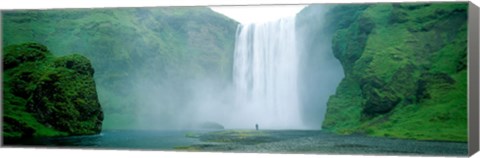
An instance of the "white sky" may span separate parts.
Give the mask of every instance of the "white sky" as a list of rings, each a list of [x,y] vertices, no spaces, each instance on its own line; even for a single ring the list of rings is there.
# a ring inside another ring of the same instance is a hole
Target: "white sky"
[[[270,21],[278,19],[285,17],[293,16],[297,13],[301,11],[306,5],[264,5],[260,6],[256,5],[254,6],[219,6],[211,7],[214,11],[218,12],[227,16],[243,24],[248,23],[252,23]]]
[[[272,20],[287,16],[293,16],[303,8],[303,5],[285,5],[288,4],[300,4],[323,3],[353,3],[380,2],[399,2],[436,1],[467,1],[465,0],[227,0],[179,0],[173,1],[151,0],[124,0],[120,1],[116,0],[56,0],[53,2],[50,0],[13,0],[15,1],[0,0],[0,9],[34,9],[69,8],[81,8],[104,7],[140,7],[173,6],[194,6],[198,5],[202,6],[215,5],[212,9],[225,15],[241,23],[259,22]],[[270,6],[266,6],[266,4],[282,4],[284,5]],[[243,6],[246,5],[257,5],[259,4],[264,4],[264,6]],[[478,0],[470,0],[472,1],[479,5]],[[230,5],[228,6],[219,6],[217,5]],[[240,6],[231,6],[233,5],[242,5]]]

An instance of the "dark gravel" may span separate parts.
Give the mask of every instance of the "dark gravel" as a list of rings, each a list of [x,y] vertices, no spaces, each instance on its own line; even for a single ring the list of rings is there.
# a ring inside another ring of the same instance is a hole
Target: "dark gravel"
[[[198,150],[205,151],[239,152],[284,153],[303,153],[344,154],[379,155],[409,155],[444,156],[467,156],[468,152],[468,143],[429,141],[408,140],[374,137],[370,137],[362,135],[340,135],[319,131],[290,131],[292,130],[282,131],[278,131],[261,131],[262,134],[255,134],[255,131],[251,131],[249,136],[235,139],[236,135],[221,133],[211,133],[203,134],[200,138],[204,143],[194,145],[190,146]],[[217,139],[225,140],[225,137],[234,137],[219,144]]]

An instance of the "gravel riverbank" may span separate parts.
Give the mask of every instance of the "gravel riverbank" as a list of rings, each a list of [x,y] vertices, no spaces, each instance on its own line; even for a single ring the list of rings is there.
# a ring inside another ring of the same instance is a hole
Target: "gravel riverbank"
[[[340,135],[319,131],[278,130],[264,131],[230,130],[231,131],[213,132],[202,134],[198,137],[203,143],[194,145],[182,148],[199,151],[245,152],[274,153],[311,153],[334,154],[351,154],[374,155],[417,155],[440,156],[466,156],[468,152],[468,143],[454,142],[423,141],[413,140],[407,140],[387,138],[371,137],[360,135]]]

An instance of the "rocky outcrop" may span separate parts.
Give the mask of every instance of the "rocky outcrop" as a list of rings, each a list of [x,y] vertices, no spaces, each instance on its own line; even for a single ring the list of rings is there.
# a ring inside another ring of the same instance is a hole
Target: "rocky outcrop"
[[[326,16],[330,29],[334,31],[332,46],[335,57],[340,60],[345,72],[345,77],[338,87],[336,93],[329,98],[323,129],[343,134],[360,133],[376,136],[428,140],[466,141],[467,133],[466,57],[467,51],[467,3],[431,3],[426,4],[418,3],[411,4],[403,3],[399,4],[343,5],[332,7]]]
[[[71,55],[60,57],[54,57],[45,46],[35,43],[25,43],[27,44],[13,45],[4,48],[4,88],[3,92],[4,96],[4,136],[9,137],[17,137],[73,135],[95,134],[100,132],[102,128],[103,114],[101,106],[98,100],[94,79],[93,78],[94,70],[90,62],[86,57],[79,55]]]

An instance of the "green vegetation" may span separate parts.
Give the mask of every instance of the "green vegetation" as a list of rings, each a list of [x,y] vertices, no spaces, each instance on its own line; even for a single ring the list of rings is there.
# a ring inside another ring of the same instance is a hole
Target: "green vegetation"
[[[2,12],[3,44],[8,45],[29,42],[37,42],[45,45],[57,55],[64,55],[70,52],[77,52],[91,60],[96,72],[94,78],[97,85],[99,98],[105,113],[104,129],[124,129],[141,128],[136,126],[139,116],[143,116],[141,107],[151,103],[145,102],[151,93],[151,89],[166,91],[163,95],[154,97],[169,101],[162,102],[163,107],[179,106],[184,104],[186,96],[174,95],[172,94],[183,94],[188,95],[188,82],[210,77],[220,78],[217,84],[227,84],[231,79],[232,63],[235,34],[235,30],[237,23],[205,7],[164,7],[160,8],[130,8],[46,10],[20,10]],[[159,111],[156,115],[161,116],[176,115],[163,111]],[[148,112],[147,108],[142,109]]]
[[[3,122],[4,136],[11,137],[75,135],[98,133],[101,128],[103,115],[97,100],[97,92],[105,114],[104,129],[125,129],[138,128],[136,124],[139,118],[148,119],[144,114],[151,109],[141,108],[149,97],[161,98],[166,102],[158,103],[167,110],[155,110],[155,116],[167,116],[179,115],[167,109],[187,104],[191,90],[186,83],[209,78],[221,78],[214,83],[224,86],[231,81],[235,30],[237,23],[204,7],[134,8],[2,11],[3,44],[13,46],[4,48],[4,85]],[[342,134],[361,133],[376,136],[424,140],[467,141],[467,3],[419,3],[411,4],[401,4],[335,5],[323,8],[329,9],[325,21],[327,32],[333,32],[332,49],[335,57],[339,59],[345,71],[345,75],[334,95],[329,98],[323,129]],[[271,141],[272,138],[259,131],[224,131],[202,136],[187,132],[186,137],[198,137],[214,142],[236,142],[255,143]],[[308,28],[311,35],[322,36],[325,30],[314,29],[321,24],[303,24],[316,26]],[[163,90],[162,95],[148,96],[153,90]],[[312,5],[301,11],[306,14],[310,10],[315,10],[318,6]],[[313,47],[319,38],[312,37],[307,45]],[[58,55],[69,55],[57,58],[53,57],[45,46]],[[205,124],[210,128],[222,128],[216,124]],[[43,43],[17,45],[26,42]],[[155,117],[154,122],[166,121]],[[67,52],[81,52],[80,56]],[[186,146],[186,150],[196,150]]]
[[[429,4],[417,3],[400,3],[402,4],[339,5],[331,10],[326,16],[334,22],[329,27],[335,31],[333,39],[333,52],[343,65],[345,72],[345,77],[341,82],[336,92],[328,101],[326,117],[323,125],[324,129],[343,134],[361,133],[370,135],[423,140],[467,141],[467,73],[466,69],[467,39],[467,3],[433,3]],[[341,12],[334,12],[343,8],[349,8]]]
[[[60,57],[54,57],[45,46],[35,43],[28,43],[24,44],[7,46],[3,50],[4,67],[3,80],[3,137],[32,137],[55,136],[94,134],[101,132],[103,113],[97,97],[96,87],[93,78],[94,71],[88,59],[80,55],[71,55]]]
[[[192,138],[198,138],[199,136],[200,135],[194,132],[187,132],[185,135],[185,137]]]

